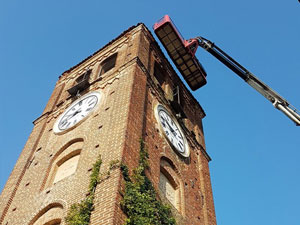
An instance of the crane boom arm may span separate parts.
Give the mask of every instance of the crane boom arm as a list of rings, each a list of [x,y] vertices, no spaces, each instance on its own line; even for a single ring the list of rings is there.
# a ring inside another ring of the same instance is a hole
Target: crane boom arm
[[[234,72],[241,78],[246,82],[253,88],[261,94],[272,103],[274,107],[281,111],[293,121],[298,127],[300,124],[300,116],[295,107],[291,106],[286,100],[277,93],[264,83],[237,62],[231,57],[213,43],[210,41],[202,37],[196,37],[188,41],[197,40],[200,46],[206,50]]]

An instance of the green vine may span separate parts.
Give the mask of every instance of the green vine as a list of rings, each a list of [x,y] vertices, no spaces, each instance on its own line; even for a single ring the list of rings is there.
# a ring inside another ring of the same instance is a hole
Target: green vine
[[[93,204],[94,199],[95,195],[95,191],[96,187],[101,180],[100,176],[99,178],[99,173],[102,162],[101,156],[100,155],[95,163],[94,163],[91,175],[90,176],[90,181],[89,185],[88,196],[83,200],[79,203],[72,204],[68,213],[65,219],[67,225],[88,225],[90,221],[90,219],[91,213],[94,207]]]
[[[95,196],[95,190],[98,184],[110,176],[110,171],[116,168],[120,167],[125,181],[125,186],[124,197],[121,203],[123,209],[127,216],[126,221],[124,225],[175,225],[176,222],[171,213],[170,207],[161,203],[157,198],[156,192],[151,182],[146,175],[145,172],[148,167],[148,153],[142,140],[140,142],[140,158],[138,167],[133,171],[133,175],[130,177],[128,167],[124,164],[120,164],[118,160],[114,160],[110,162],[108,170],[105,177],[99,173],[102,162],[100,155],[94,164],[90,178],[88,193],[87,197],[79,203],[72,204],[65,220],[67,225],[89,225],[91,213],[94,208],[93,204]]]
[[[121,205],[127,217],[126,221],[124,225],[175,225],[176,222],[171,213],[170,207],[161,203],[157,198],[156,192],[151,182],[147,176],[146,176],[145,172],[148,167],[148,153],[143,141],[141,139],[140,144],[140,156],[139,163],[138,167],[134,170],[132,176],[129,175],[128,167],[124,164],[120,166],[125,182],[125,186],[124,197],[121,203]]]

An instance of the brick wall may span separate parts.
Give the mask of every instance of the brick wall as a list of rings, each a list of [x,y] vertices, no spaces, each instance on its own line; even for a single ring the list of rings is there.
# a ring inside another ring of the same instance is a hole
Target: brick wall
[[[61,217],[65,217],[70,205],[81,200],[86,196],[92,166],[100,153],[103,161],[100,172],[107,173],[111,160],[120,160],[127,164],[131,172],[137,166],[139,154],[139,140],[143,137],[149,152],[150,169],[146,172],[157,190],[162,201],[169,203],[159,188],[159,182],[161,167],[161,160],[168,160],[173,168],[164,168],[176,177],[177,186],[180,190],[180,208],[173,210],[179,224],[215,224],[215,218],[208,163],[210,157],[206,154],[201,119],[205,115],[201,107],[184,86],[164,56],[148,30],[143,24],[129,29],[108,45],[74,67],[62,74],[41,117],[37,119],[32,132],[1,195],[0,202],[0,224],[10,225],[21,224],[35,224],[52,216],[53,212],[59,211]],[[154,115],[154,109],[157,104],[163,104],[172,114],[174,112],[162,87],[157,86],[153,74],[155,61],[159,61],[167,72],[166,82],[172,86],[179,84],[186,102],[184,110],[189,122],[179,121],[185,132],[191,151],[190,157],[186,159],[177,154],[166,140]],[[101,101],[98,108],[85,119],[66,132],[59,134],[53,133],[53,125],[58,118],[74,100],[67,91],[74,83],[75,79],[88,69],[92,69],[90,80],[91,85],[82,95],[91,91],[97,91],[101,93]],[[126,218],[120,207],[121,196],[120,191],[124,185],[122,176],[119,169],[114,169],[106,179],[98,185],[96,190],[95,207],[91,217],[91,224],[123,224]],[[73,146],[80,154],[75,173],[60,180],[53,184],[53,169],[59,158],[67,157],[72,151]],[[115,67],[99,78],[100,67],[102,60],[116,53],[118,54]],[[61,224],[65,224],[62,218]]]

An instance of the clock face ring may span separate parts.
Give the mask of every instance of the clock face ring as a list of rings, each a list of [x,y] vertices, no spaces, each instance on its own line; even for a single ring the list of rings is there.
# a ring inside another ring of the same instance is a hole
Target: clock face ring
[[[98,92],[91,92],[81,97],[72,103],[63,113],[57,120],[54,125],[53,129],[55,133],[60,133],[68,130],[78,124],[82,121],[96,109],[99,103],[101,98],[101,94]]]
[[[176,119],[172,117],[168,110],[164,107],[162,105],[158,105],[155,110],[155,114],[156,118],[160,125],[160,127],[164,135],[173,148],[182,156],[184,157],[188,157],[189,155],[189,148],[187,142],[187,141],[181,128]]]

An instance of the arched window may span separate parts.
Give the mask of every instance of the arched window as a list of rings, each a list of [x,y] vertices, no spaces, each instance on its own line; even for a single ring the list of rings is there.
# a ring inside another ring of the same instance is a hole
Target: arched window
[[[76,171],[80,157],[80,155],[83,145],[83,140],[81,139],[76,139],[71,141],[60,149],[61,150],[57,151],[53,158],[51,162],[48,170],[49,172],[46,179],[45,178],[46,187],[49,187],[54,184],[76,173]]]
[[[181,180],[180,180],[176,169],[172,162],[168,159],[164,157],[161,159],[160,166],[160,171],[159,188],[164,197],[179,211],[183,210],[182,209],[182,197]]]
[[[110,56],[101,63],[100,66],[101,66],[99,76],[100,76],[107,72],[113,68],[115,67],[117,57],[117,53],[114,54]]]
[[[56,219],[49,221],[43,224],[40,225],[60,225],[61,223],[61,219]],[[36,224],[37,223],[33,224],[36,225]]]
[[[154,76],[156,79],[159,85],[162,87],[164,82],[165,82],[166,73],[163,69],[159,64],[160,63],[155,62],[154,67]]]
[[[81,92],[85,90],[89,87],[90,83],[89,81],[92,70],[90,69],[89,69],[78,77],[76,79],[74,82],[73,86],[67,90],[70,95],[73,96],[77,94],[79,92]]]
[[[55,203],[57,204],[52,204],[46,207],[35,216],[33,220],[28,224],[30,225],[60,225],[62,222],[63,212],[63,208],[61,204]]]
[[[80,155],[80,151],[79,153],[77,150],[76,155],[69,154],[67,158],[64,158],[58,162],[57,163],[57,167],[53,182],[54,183],[56,183],[61,180],[75,173],[79,159]]]
[[[177,185],[173,182],[172,181],[172,177],[170,180],[170,177],[166,176],[164,172],[161,171],[160,173],[160,177],[159,186],[160,189],[164,195],[172,204],[175,208],[178,208],[179,204],[179,189]]]

